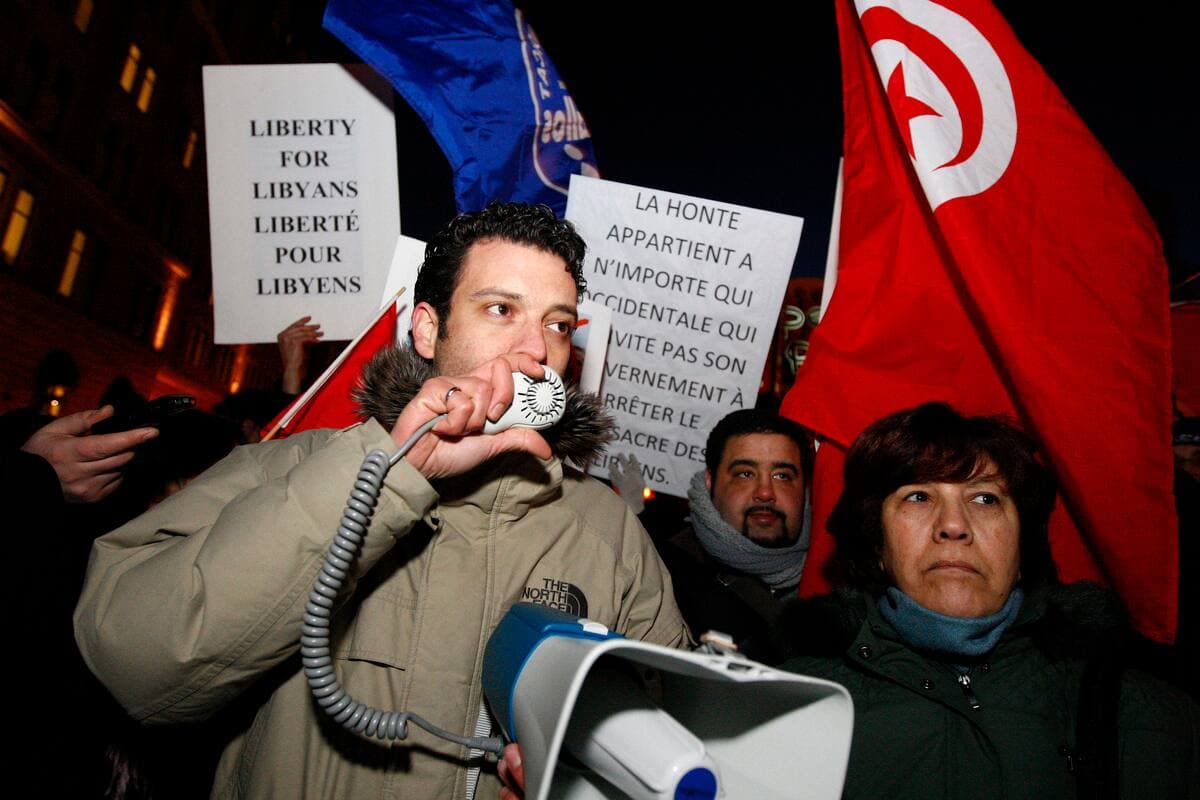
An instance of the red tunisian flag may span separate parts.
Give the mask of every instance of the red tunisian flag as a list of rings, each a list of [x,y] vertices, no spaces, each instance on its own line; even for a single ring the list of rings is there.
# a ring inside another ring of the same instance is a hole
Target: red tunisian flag
[[[356,339],[351,342],[309,389],[290,404],[267,425],[263,439],[279,438],[306,430],[321,428],[343,428],[364,420],[351,396],[365,365],[376,352],[395,343],[397,339],[397,323],[396,302],[398,295],[380,309],[379,314]]]
[[[845,114],[844,187],[837,286],[783,411],[828,440],[818,458],[815,511],[824,521],[840,489],[843,451],[866,425],[886,414],[930,400],[945,400],[965,413],[1008,413],[1041,438],[1060,481],[1062,500],[1051,521],[1051,545],[1063,580],[1105,580],[1119,592],[1139,629],[1154,640],[1171,641],[1176,627],[1177,551],[1170,450],[1170,357],[1167,270],[1155,228],[1134,192],[1069,105],[990,3],[979,0],[838,0]],[[833,548],[828,534],[815,536],[800,593],[813,594],[829,586],[823,567]]]

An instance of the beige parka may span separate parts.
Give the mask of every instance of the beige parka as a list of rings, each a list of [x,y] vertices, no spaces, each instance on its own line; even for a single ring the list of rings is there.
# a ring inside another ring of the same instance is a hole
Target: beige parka
[[[374,419],[343,431],[311,431],[279,441],[239,448],[180,492],[95,544],[75,620],[77,641],[88,664],[135,720],[166,725],[203,719],[237,702],[254,703],[253,721],[224,751],[211,796],[223,798],[464,798],[469,764],[464,749],[432,738],[414,727],[407,742],[386,745],[345,732],[321,717],[308,692],[297,655],[304,604],[362,459],[372,448],[395,449],[388,432]],[[481,704],[480,678],[484,645],[508,606],[525,598],[583,614],[633,638],[680,647],[690,642],[666,573],[649,539],[627,506],[607,487],[563,465],[557,457],[543,462],[521,453],[496,460],[435,488],[403,460],[389,473],[357,566],[356,587],[334,620],[335,661],[342,683],[354,697],[377,707],[410,710],[458,734],[473,735]],[[500,790],[491,765],[485,765],[475,797],[492,798]]]

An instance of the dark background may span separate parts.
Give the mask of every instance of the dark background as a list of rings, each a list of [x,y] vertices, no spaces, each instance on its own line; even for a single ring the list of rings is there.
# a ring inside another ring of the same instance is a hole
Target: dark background
[[[840,70],[833,2],[801,2],[779,9],[752,2],[703,10],[695,4],[524,0],[520,4],[587,120],[603,178],[803,216],[806,223],[794,274],[822,275],[841,138]],[[1160,226],[1175,285],[1200,266],[1200,241],[1195,222],[1200,211],[1196,71],[1189,27],[1165,2],[1108,7],[1087,3],[999,2],[997,6],[1134,185]],[[449,169],[417,117],[406,108],[397,108],[403,137],[415,150],[401,153],[402,226],[409,235],[428,236],[454,211]]]

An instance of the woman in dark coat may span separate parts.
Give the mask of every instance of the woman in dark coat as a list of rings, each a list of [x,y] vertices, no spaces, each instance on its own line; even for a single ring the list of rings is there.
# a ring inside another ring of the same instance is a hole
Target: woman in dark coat
[[[842,683],[854,697],[856,721],[844,796],[848,798],[901,798],[1200,797],[1200,712],[1186,694],[1127,667],[1121,653],[1129,636],[1118,604],[1110,593],[1092,584],[1059,584],[1050,555],[1046,526],[1057,492],[1052,475],[1039,460],[1035,441],[1001,419],[963,416],[943,403],[930,403],[876,421],[854,442],[845,462],[845,488],[827,524],[837,543],[836,565],[848,589],[802,605],[795,634],[804,655],[784,667]]]

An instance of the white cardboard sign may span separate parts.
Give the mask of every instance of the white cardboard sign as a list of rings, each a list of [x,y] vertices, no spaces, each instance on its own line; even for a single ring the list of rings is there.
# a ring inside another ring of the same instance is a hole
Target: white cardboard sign
[[[381,305],[393,300],[398,292],[405,290],[398,300],[397,317],[397,335],[399,343],[407,341],[411,327],[414,289],[417,275],[424,259],[426,241],[402,235],[397,239],[381,297]]]
[[[203,70],[216,343],[274,342],[278,332],[300,316],[309,315],[322,326],[327,340],[352,339],[376,311],[399,230],[399,214],[395,135],[390,86],[367,68],[325,64],[205,66]]]
[[[584,298],[578,304],[579,324],[572,336],[572,345],[576,358],[582,353],[582,364],[579,371],[578,384],[582,391],[594,394],[599,393],[611,333],[612,311],[607,307]]]
[[[567,214],[588,243],[584,274],[588,285],[584,296],[613,310],[612,331],[600,394],[617,424],[618,439],[590,467],[594,474],[607,476],[609,456],[633,452],[641,463],[646,484],[656,491],[684,497],[692,475],[704,466],[704,447],[709,431],[723,416],[736,409],[753,406],[802,230],[802,218],[652,189],[572,175]]]

